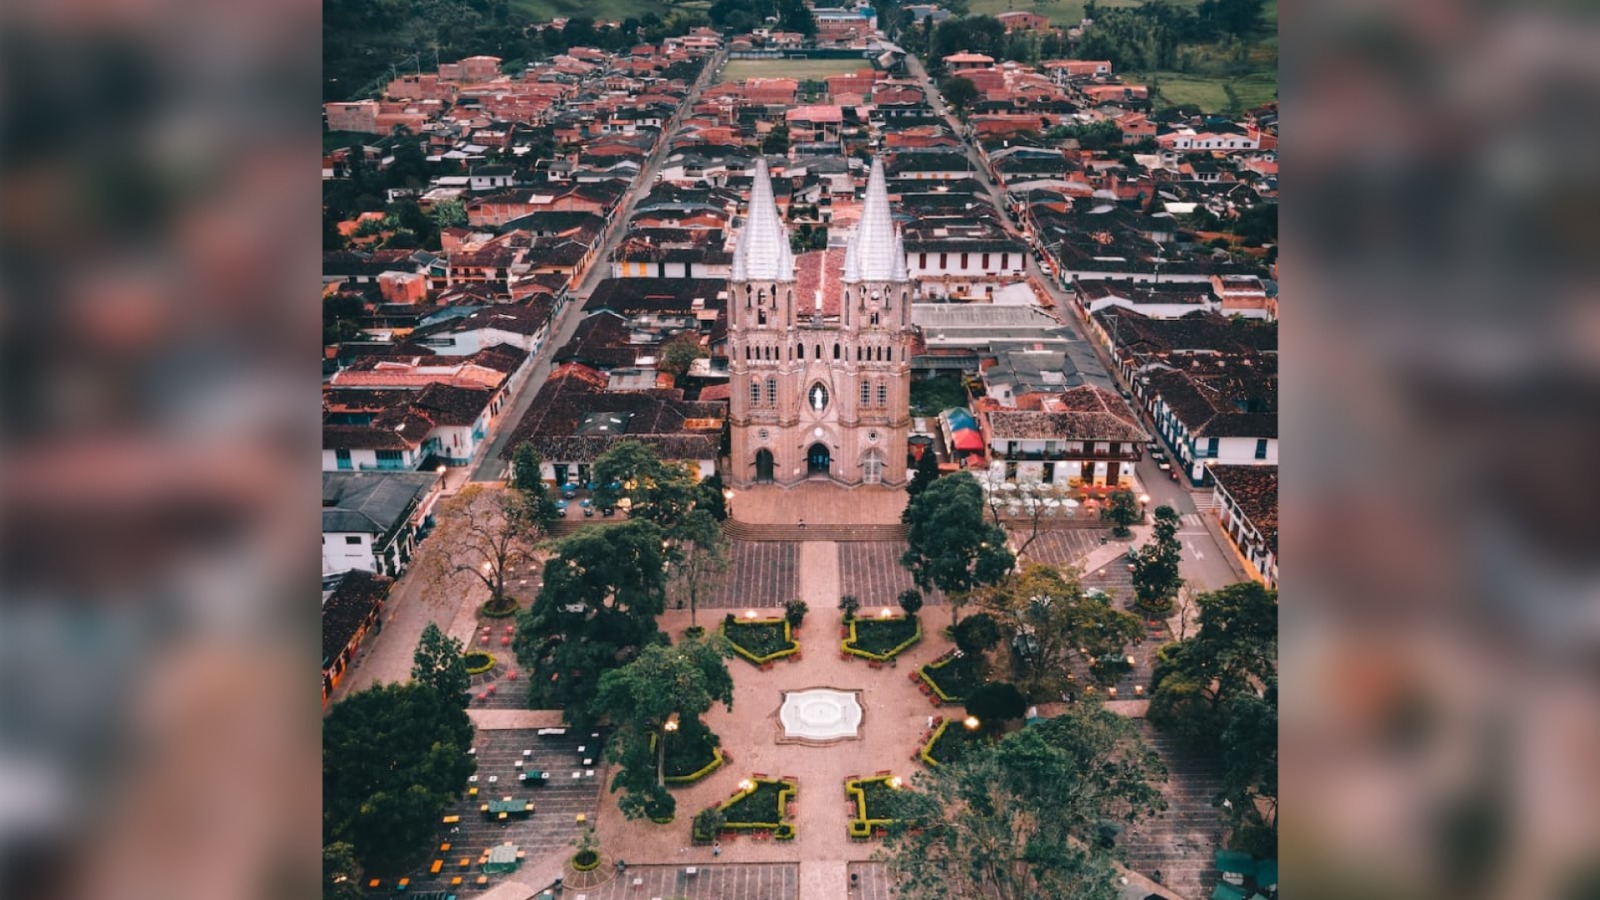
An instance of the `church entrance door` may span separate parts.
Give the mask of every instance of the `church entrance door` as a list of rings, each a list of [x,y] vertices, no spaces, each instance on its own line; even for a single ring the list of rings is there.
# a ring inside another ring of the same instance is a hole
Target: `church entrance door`
[[[769,483],[773,481],[774,463],[773,453],[766,449],[762,449],[757,452],[755,459],[756,481],[762,483]]]
[[[807,453],[808,475],[828,475],[830,471],[831,455],[827,447],[822,442],[812,444]]]

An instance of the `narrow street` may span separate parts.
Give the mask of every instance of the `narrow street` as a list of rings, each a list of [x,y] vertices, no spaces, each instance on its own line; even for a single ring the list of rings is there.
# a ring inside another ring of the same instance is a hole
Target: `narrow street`
[[[1196,590],[1210,590],[1250,578],[1241,563],[1210,517],[1210,488],[1191,489],[1159,469],[1156,462],[1146,455],[1135,468],[1144,493],[1150,496],[1149,509],[1170,504],[1181,516],[1179,535],[1183,548],[1182,575]],[[966,154],[989,195],[990,202],[1001,215],[1009,232],[1021,236],[1012,223],[1004,194],[992,179],[966,128],[945,105],[933,80],[915,55],[906,56],[907,70],[920,81],[931,105],[961,141]],[[1027,276],[1049,294],[1054,305],[1051,315],[1089,345],[1100,363],[1122,389],[1130,391],[1103,347],[1087,335],[1083,325],[1077,318],[1071,298],[1057,284],[1053,276],[1042,268],[1032,251],[1026,258]],[[1134,407],[1143,427],[1155,438],[1156,430],[1144,411]],[[1030,241],[1031,249],[1036,253],[1040,249]]]
[[[500,456],[508,440],[550,374],[552,355],[569,341],[583,318],[583,307],[601,280],[610,276],[610,256],[623,236],[637,203],[649,194],[667,154],[667,145],[679,126],[686,111],[693,106],[706,86],[711,84],[726,60],[725,49],[710,58],[693,86],[670,120],[663,125],[660,138],[618,211],[608,226],[600,249],[595,255],[589,268],[553,324],[550,335],[531,364],[533,368],[514,396],[507,411],[495,427],[492,439],[484,444],[472,465],[471,482],[493,482],[501,480],[505,465]]]

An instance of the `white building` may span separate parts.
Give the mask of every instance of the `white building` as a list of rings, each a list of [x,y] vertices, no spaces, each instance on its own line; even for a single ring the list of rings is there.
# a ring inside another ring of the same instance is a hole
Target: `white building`
[[[403,573],[417,544],[418,534],[430,516],[443,485],[443,476],[434,472],[324,472],[323,481],[322,574],[327,575],[356,569],[394,577]]]
[[[1210,467],[1214,483],[1214,510],[1220,524],[1238,552],[1267,586],[1276,589],[1278,584],[1277,466],[1240,466],[1218,465]]]

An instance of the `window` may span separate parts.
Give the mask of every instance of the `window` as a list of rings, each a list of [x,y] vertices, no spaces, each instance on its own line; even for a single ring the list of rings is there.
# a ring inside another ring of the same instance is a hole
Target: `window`
[[[796,354],[798,359],[804,359],[804,351],[803,344],[796,345]]]
[[[870,325],[875,326],[879,325],[879,313],[873,312],[870,316]]]
[[[877,386],[877,405],[883,407],[887,405],[887,388],[885,382],[880,381]]]
[[[927,259],[927,253],[919,253],[918,267],[921,269],[926,269],[928,264]]]
[[[1267,459],[1267,447],[1268,443],[1267,439],[1258,439],[1256,445],[1255,453],[1254,455],[1256,459]]]
[[[345,543],[348,545],[360,545],[362,542],[362,538],[358,535],[349,535],[345,537]]]
[[[982,267],[984,270],[988,270],[990,266],[990,253],[983,253],[981,261]]]
[[[400,463],[403,459],[402,451],[396,450],[376,450],[376,458],[380,464],[386,463]]]
[[[860,385],[860,404],[865,407],[870,403],[870,384],[864,380]]]
[[[769,377],[766,382],[767,402],[769,406],[777,406],[777,384],[775,378]]]
[[[968,269],[969,265],[969,254],[964,252],[961,254],[960,265],[961,269],[964,270]]]
[[[339,449],[335,451],[337,465],[339,469],[348,469],[352,468],[351,452],[347,449]]]
[[[1002,253],[1001,264],[1001,268],[1005,269],[1009,268],[1009,253]]]
[[[881,483],[883,475],[883,457],[874,450],[866,456],[863,463],[863,481],[870,484]]]
[[[939,266],[942,271],[948,267],[948,253],[941,253],[939,256]]]
[[[1208,440],[1208,447],[1206,455],[1213,458],[1217,457],[1219,454],[1219,439],[1214,437]]]
[[[840,346],[837,342],[833,348],[833,359],[838,361],[841,357],[841,351]]]
[[[760,384],[756,381],[752,380],[750,383],[750,405],[755,406],[760,404]]]

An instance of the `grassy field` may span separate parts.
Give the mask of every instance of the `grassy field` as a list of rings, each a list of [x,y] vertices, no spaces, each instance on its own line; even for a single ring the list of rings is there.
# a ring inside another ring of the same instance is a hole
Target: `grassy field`
[[[1132,80],[1149,85],[1157,79],[1159,83],[1155,105],[1159,108],[1195,103],[1205,112],[1224,112],[1229,110],[1230,104],[1236,102],[1236,113],[1277,99],[1277,81],[1275,72],[1256,73],[1237,77],[1203,76],[1172,72],[1159,71],[1127,76]],[[1232,101],[1229,96],[1230,88],[1233,93]]]
[[[722,82],[730,82],[753,78],[763,78],[786,77],[817,80],[829,75],[852,73],[862,68],[871,68],[872,63],[865,58],[855,59],[768,60],[730,60],[718,78]]]
[[[1009,11],[1031,12],[1046,16],[1055,24],[1064,27],[1075,26],[1083,19],[1084,0],[1044,0],[1036,3],[1029,0],[970,0],[969,7],[972,14],[995,15]],[[1142,6],[1142,0],[1102,0],[1097,4],[1101,9]],[[1197,4],[1199,0],[1175,0],[1174,5],[1189,6]]]

